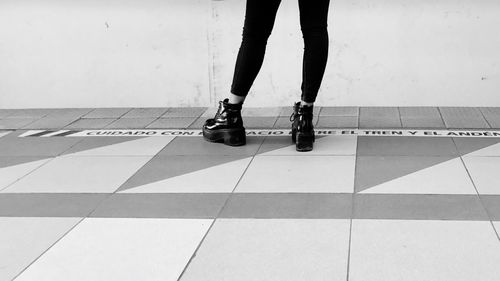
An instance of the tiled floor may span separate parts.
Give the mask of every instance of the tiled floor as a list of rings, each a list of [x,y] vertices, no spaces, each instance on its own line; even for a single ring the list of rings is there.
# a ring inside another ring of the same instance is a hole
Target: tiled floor
[[[29,129],[133,128],[142,130],[161,128],[196,128],[209,115],[204,108],[116,108],[118,109],[0,110],[0,126],[13,130],[0,132],[0,280],[178,280],[182,281],[297,280],[411,280],[500,281],[500,179],[500,138],[470,137],[438,137],[330,135],[318,137],[311,153],[297,153],[289,136],[247,136],[247,146],[232,147],[206,142],[200,136],[189,137],[91,136],[19,137]],[[495,108],[466,109],[462,108],[390,108],[322,107],[316,113],[319,127],[325,128],[457,128],[495,129],[499,115]],[[287,128],[286,108],[246,109],[247,128]]]

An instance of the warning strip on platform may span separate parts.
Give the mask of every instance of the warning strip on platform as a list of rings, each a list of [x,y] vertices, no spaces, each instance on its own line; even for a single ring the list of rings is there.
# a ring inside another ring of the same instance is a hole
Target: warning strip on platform
[[[168,136],[185,137],[198,137],[202,136],[202,130],[176,129],[122,129],[101,129],[97,130],[29,130],[18,136],[21,137],[110,137],[115,136],[124,137],[128,136],[133,137]],[[410,130],[388,129],[328,129],[316,128],[314,133],[318,136],[393,136],[438,137],[483,137],[500,138],[500,131],[456,130]],[[246,136],[280,136],[291,135],[291,130],[271,129],[257,129],[255,130],[246,130]]]

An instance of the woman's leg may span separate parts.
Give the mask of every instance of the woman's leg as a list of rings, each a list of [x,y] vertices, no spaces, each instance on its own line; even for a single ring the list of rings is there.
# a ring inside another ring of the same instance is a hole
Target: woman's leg
[[[329,0],[299,0],[300,21],[304,44],[303,67],[303,74],[301,88],[302,93],[301,95],[302,103],[311,104],[315,102],[324,74],[328,57],[329,39],[327,27],[327,23],[329,7]]]
[[[244,24],[242,36],[242,41],[236,61],[233,79],[231,89],[230,101],[243,101],[250,89],[263,63],[267,42],[273,28],[276,16],[281,0],[247,0]],[[316,0],[306,0],[309,1],[318,1]]]

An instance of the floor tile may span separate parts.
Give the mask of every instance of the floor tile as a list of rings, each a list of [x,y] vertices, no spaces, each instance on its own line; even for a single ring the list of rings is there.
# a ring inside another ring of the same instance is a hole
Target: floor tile
[[[498,177],[498,173],[500,170],[500,157],[485,157],[467,156],[463,157],[464,162],[477,189],[480,194],[495,194],[500,195],[500,180]]]
[[[63,153],[66,155],[79,156],[153,156],[156,154],[172,141],[176,137],[165,136],[163,137],[86,137],[81,141]]]
[[[169,118],[161,118],[157,119],[153,122],[148,125],[147,128],[154,129],[180,129],[187,128],[195,121],[196,117],[171,117]]]
[[[48,138],[36,137],[17,137],[26,131],[19,130],[11,133],[8,135],[0,138],[0,156],[55,156],[59,155],[81,140],[81,138],[61,137]]]
[[[38,119],[43,117],[49,114],[53,111],[53,109],[35,108],[31,109],[27,108],[29,109],[13,109],[9,115],[8,114],[7,118],[27,118]]]
[[[78,117],[68,118],[52,117],[48,116],[50,117],[44,117],[26,125],[21,128],[26,129],[57,129],[64,128],[78,119]]]
[[[109,194],[86,194],[40,193],[0,193],[0,217],[84,217],[88,215],[97,207],[100,202],[106,198]]]
[[[12,280],[42,254],[76,224],[80,221],[80,218],[10,218],[0,217],[0,229],[3,229],[0,233],[0,280]]]
[[[431,128],[437,128],[442,129],[446,128],[441,118],[440,117],[436,118],[422,117],[411,117],[401,116],[401,119],[403,128],[420,128],[424,129]]]
[[[362,157],[358,162],[356,189],[360,193],[381,194],[475,194],[477,193],[460,158],[456,158],[449,160],[445,157],[383,157],[385,158]]]
[[[0,191],[17,180],[31,172],[44,164],[50,160],[51,158],[36,156],[0,156]]]
[[[51,118],[56,118],[69,119],[73,118],[77,119],[83,116],[93,110],[92,108],[56,108],[58,109],[54,109],[47,115],[44,117]]]
[[[132,110],[132,108],[97,108],[84,115],[83,118],[89,118],[110,119],[114,119],[119,118],[126,114],[128,112]]]
[[[481,112],[478,108],[464,107],[440,107],[440,111],[443,119],[447,128],[458,128],[462,129],[467,128],[490,128],[490,127],[484,118]]]
[[[421,107],[415,106],[417,107],[399,107],[400,116],[403,118],[403,117],[410,118],[441,118],[441,115],[438,108],[436,107]]]
[[[355,156],[301,156],[299,160],[293,156],[255,156],[253,160],[236,188],[235,192],[284,192],[286,193],[295,192],[353,193],[354,177]],[[307,173],[307,177],[303,176]]]
[[[12,114],[14,111],[14,109],[0,109],[0,119],[3,118],[5,118]]]
[[[349,227],[349,220],[256,220],[221,219],[217,220],[182,277],[181,281],[202,280],[208,281],[233,280],[245,281],[254,280],[346,280]]]
[[[243,107],[241,113],[243,117],[274,117],[278,116],[282,108],[278,107]]]
[[[154,158],[144,166],[125,183],[120,187],[120,191],[130,193],[171,193],[175,192],[192,193],[232,192],[251,160],[251,157],[225,156],[203,156],[199,155],[183,156],[173,156],[158,156]]]
[[[161,116],[162,118],[179,117],[198,117],[206,111],[208,109],[205,107],[171,107]]]
[[[213,116],[209,116],[211,117],[200,117],[198,118],[191,124],[186,128],[193,129],[199,129],[201,130],[204,124],[208,118],[213,118]]]
[[[267,128],[273,128],[274,125],[277,119],[277,117],[243,117],[244,128],[248,129]]]
[[[486,209],[489,216],[491,220],[496,221],[500,221],[500,195],[481,195],[481,201]],[[497,225],[497,230],[500,235],[500,229]]]
[[[333,194],[317,193],[233,193],[228,201],[219,217],[224,218],[248,218],[271,219],[350,219],[352,210],[352,194],[342,193]]]
[[[228,193],[173,193],[169,194],[163,193],[150,193],[146,194],[114,194],[106,199],[90,216],[93,217],[118,218],[182,218],[191,219],[195,218],[212,219],[216,218],[230,194]]]
[[[488,107],[484,108],[480,108],[481,111],[483,115],[487,121],[489,125],[493,128],[500,128],[500,108],[496,107]]]
[[[361,107],[359,114],[359,128],[401,128],[401,123],[398,108],[394,107]]]
[[[489,222],[424,221],[409,221],[361,220],[354,220],[352,228],[349,280],[354,281],[361,280],[382,281],[401,280],[461,280],[465,281],[472,280],[499,280],[500,276],[500,244]]]
[[[290,136],[280,136],[276,137],[267,137],[264,141],[258,152],[259,155],[281,155],[300,156],[323,155],[356,155],[357,140],[357,136],[323,136],[316,138],[314,145],[314,149],[305,155],[303,152],[297,152],[296,147],[293,143]]]
[[[66,126],[65,129],[102,129],[104,128],[116,120],[115,118],[81,118],[83,119],[79,119],[72,123]]]
[[[354,202],[354,211],[353,218],[362,219],[397,219],[420,220],[456,220],[471,221],[488,220],[488,217],[477,195],[430,195],[424,194],[420,195],[412,194],[356,194]]]
[[[211,220],[135,219],[100,219],[86,219],[70,232],[23,273],[17,280],[115,280],[177,280],[211,223]]]
[[[107,129],[140,129],[145,128],[150,124],[156,120],[156,118],[121,118],[114,121],[105,127]]]
[[[25,193],[44,192],[55,193],[59,192],[70,193],[106,193],[113,192],[152,157],[146,156],[73,156],[69,155],[57,157],[38,169],[6,188],[1,192],[14,193]]]
[[[164,107],[161,107],[157,108],[134,108],[122,115],[121,118],[155,118],[155,119],[163,115],[163,114],[169,109]]]
[[[345,107],[322,107],[320,112],[319,115],[322,116],[343,116],[348,117],[346,116],[357,117],[359,114],[359,108],[357,107],[351,107],[347,106]]]
[[[275,124],[274,123],[274,128],[282,128],[291,129],[292,121],[290,121],[290,116],[287,116],[283,117],[278,117]],[[313,126],[316,126],[318,121],[319,117],[318,115],[314,115],[313,118]],[[245,118],[244,120],[246,120]]]
[[[0,138],[9,134],[11,131],[0,131]]]
[[[24,127],[38,120],[38,118],[7,118],[5,119],[0,119],[0,129],[19,129]]]
[[[454,141],[461,155],[474,156],[500,156],[500,138],[453,138]]]
[[[441,137],[437,137],[433,138],[429,137],[407,137],[400,136],[396,137],[374,136],[360,136],[358,139],[358,148],[357,153],[361,156],[408,156],[412,155],[419,156],[458,156],[458,152],[452,139],[453,138]]]
[[[317,125],[316,123],[316,127],[321,128],[357,128],[358,126],[358,117],[356,116],[320,116]]]
[[[179,137],[170,142],[163,150],[159,152],[159,155],[245,155],[250,156],[255,154],[258,150],[265,137],[257,136],[247,136],[246,141],[246,145],[242,146],[230,146],[219,143],[208,142],[201,137]]]

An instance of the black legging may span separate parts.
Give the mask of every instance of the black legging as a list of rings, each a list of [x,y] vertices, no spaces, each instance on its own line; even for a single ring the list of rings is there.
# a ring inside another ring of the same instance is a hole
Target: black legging
[[[273,28],[278,8],[280,4],[281,0],[246,0],[246,11],[241,44],[237,58],[235,68],[231,89],[231,93],[240,96],[246,96],[248,93],[263,63],[267,42]],[[328,55],[329,40],[327,27],[327,23],[329,4],[330,0],[299,0],[300,22],[304,43],[303,67],[302,71],[301,98],[306,102],[315,102],[323,77],[325,71]]]

